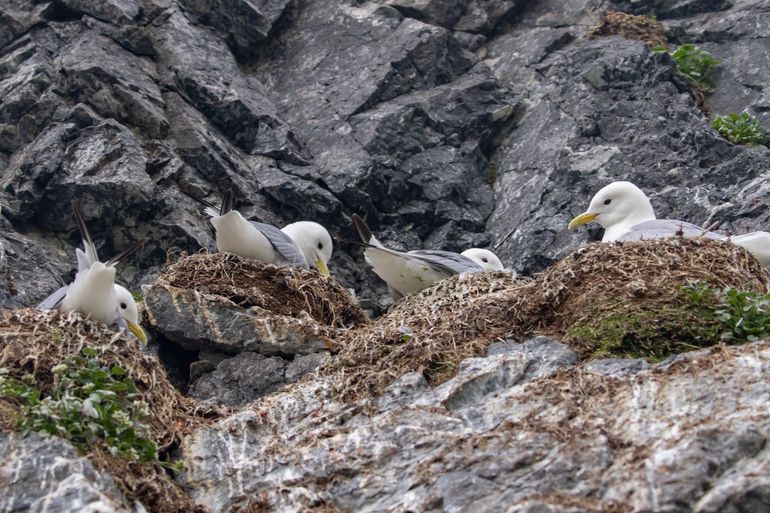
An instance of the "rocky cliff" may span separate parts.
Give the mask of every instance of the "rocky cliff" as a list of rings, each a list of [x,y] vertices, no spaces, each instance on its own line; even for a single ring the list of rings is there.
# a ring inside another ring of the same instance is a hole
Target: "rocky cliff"
[[[558,340],[530,338],[539,330],[502,323],[500,332],[478,340],[441,380],[433,381],[420,364],[391,375],[374,398],[340,399],[331,381],[321,375],[289,387],[315,368],[346,358],[347,331],[367,321],[343,290],[353,288],[364,311],[377,316],[391,303],[384,287],[364,265],[359,248],[338,241],[329,268],[340,283],[328,317],[300,306],[279,313],[258,299],[169,281],[167,265],[214,244],[209,223],[189,194],[216,202],[229,189],[244,216],[281,226],[300,219],[317,220],[339,239],[356,238],[348,215],[362,214],[382,241],[398,249],[491,247],[506,265],[526,277],[545,270],[600,232],[567,232],[566,225],[608,181],[629,179],[647,191],[658,214],[739,232],[770,227],[770,151],[767,146],[740,146],[723,139],[709,124],[715,115],[747,111],[770,129],[770,4],[754,0],[345,0],[3,0],[0,14],[0,306],[29,307],[72,278],[78,234],[68,203],[77,199],[102,254],[109,255],[146,236],[151,241],[119,266],[120,281],[147,294],[145,315],[173,383],[199,399],[233,406],[263,397],[262,401],[199,429],[163,449],[188,463],[172,484],[186,495],[181,511],[195,503],[212,511],[452,511],[567,512],[590,511],[767,511],[770,507],[767,467],[767,343],[698,352],[651,365],[643,360],[591,360],[558,329]],[[0,504],[7,511],[67,511],[68,498],[93,511],[143,511],[137,499],[63,440],[27,438],[3,431],[0,452],[16,473],[0,475],[12,492]],[[698,90],[656,44],[673,48],[692,42],[721,61],[713,75],[713,92]],[[599,25],[607,10],[637,15],[639,26]],[[407,322],[397,336],[409,340],[414,335]],[[257,342],[245,329],[259,325]],[[23,486],[37,476],[40,487]]]

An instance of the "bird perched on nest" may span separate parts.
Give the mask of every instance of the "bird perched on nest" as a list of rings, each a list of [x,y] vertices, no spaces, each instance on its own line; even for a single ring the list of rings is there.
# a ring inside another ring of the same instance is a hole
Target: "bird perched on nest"
[[[496,255],[490,251],[478,248],[472,248],[460,254],[446,251],[434,250],[418,250],[403,252],[385,248],[373,235],[367,224],[356,214],[352,215],[353,222],[365,248],[364,256],[377,275],[386,282],[395,300],[418,291],[437,281],[456,274],[489,270],[503,270],[504,267]]]
[[[117,263],[143,245],[148,239],[141,239],[105,263],[99,260],[96,250],[77,204],[73,203],[72,208],[83,241],[84,251],[77,247],[76,252],[78,264],[78,271],[73,282],[57,290],[36,307],[41,310],[58,309],[64,311],[77,311],[90,316],[94,320],[110,325],[117,324],[120,328],[125,328],[143,343],[147,343],[147,335],[139,324],[137,304],[131,293],[124,287],[114,283]]]
[[[331,237],[326,229],[318,223],[306,221],[295,222],[280,229],[268,224],[247,220],[232,206],[233,200],[231,190],[224,194],[221,207],[217,209],[214,205],[200,198],[189,196],[205,206],[204,212],[210,216],[210,220],[215,229],[217,247],[218,251],[258,260],[269,264],[294,266],[308,269],[311,265],[324,275],[329,276],[328,263],[331,257],[333,248]]]
[[[729,241],[746,249],[764,266],[770,265],[770,233],[762,231],[733,236],[728,236],[718,232],[710,231],[680,220],[657,219],[649,199],[638,187],[627,181],[612,182],[603,188],[592,198],[588,210],[572,219],[568,226],[569,230],[594,221],[606,228],[602,241],[655,239],[678,235],[686,237],[702,237]]]

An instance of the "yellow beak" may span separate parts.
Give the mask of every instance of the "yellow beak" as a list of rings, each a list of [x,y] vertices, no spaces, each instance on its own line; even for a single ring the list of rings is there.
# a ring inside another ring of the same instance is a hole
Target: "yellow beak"
[[[321,274],[325,276],[330,276],[330,273],[328,268],[326,264],[323,260],[319,259],[314,264]]]
[[[573,229],[579,226],[595,221],[599,214],[586,212],[577,216],[571,220],[568,226],[568,229]]]
[[[148,341],[148,338],[146,333],[140,325],[135,323],[131,321],[126,320],[127,325],[130,332],[144,345],[146,345]]]

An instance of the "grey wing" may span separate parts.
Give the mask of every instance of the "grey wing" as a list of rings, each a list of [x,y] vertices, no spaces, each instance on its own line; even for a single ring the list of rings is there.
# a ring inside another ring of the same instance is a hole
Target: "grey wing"
[[[674,236],[695,237],[703,237],[723,240],[728,237],[718,232],[707,231],[696,225],[679,220],[661,219],[643,222],[635,225],[627,232],[615,240],[648,240]]]
[[[309,269],[308,263],[304,255],[291,238],[285,233],[274,226],[268,224],[252,221],[248,222],[260,231],[268,240],[276,251],[291,265],[301,267],[305,269]]]
[[[415,256],[432,267],[435,270],[450,275],[459,274],[465,272],[476,272],[483,271],[482,267],[472,260],[460,254],[452,252],[439,250],[416,250],[410,251],[405,255]]]
[[[41,310],[52,310],[57,308],[66,295],[69,285],[67,285],[60,288],[54,292],[36,306],[36,309]]]

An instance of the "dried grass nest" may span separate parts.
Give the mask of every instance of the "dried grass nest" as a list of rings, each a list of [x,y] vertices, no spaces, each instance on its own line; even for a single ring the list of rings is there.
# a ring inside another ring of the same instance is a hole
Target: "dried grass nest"
[[[617,11],[606,11],[600,15],[597,25],[590,30],[589,37],[616,35],[629,39],[638,40],[646,43],[651,47],[662,46],[666,47],[667,43],[666,30],[662,23],[655,19],[650,17],[630,14]]]
[[[701,321],[680,290],[682,285],[704,281],[713,287],[732,287],[760,292],[770,291],[770,275],[747,251],[730,243],[703,239],[669,238],[664,240],[588,244],[534,278],[516,278],[507,272],[488,272],[451,277],[399,302],[384,315],[369,325],[352,332],[341,352],[317,372],[333,378],[337,392],[346,400],[377,395],[400,376],[412,371],[422,372],[433,386],[455,375],[460,362],[465,358],[483,355],[490,344],[510,335],[520,338],[538,334],[551,335],[573,346],[582,357],[603,356],[647,356],[656,358],[714,343],[708,340],[694,340],[692,326]],[[601,331],[606,324],[616,331]]]
[[[366,315],[360,308],[354,296],[333,278],[323,276],[317,272],[293,267],[278,267],[255,260],[224,253],[199,253],[183,257],[165,269],[159,279],[174,287],[192,289],[204,293],[222,296],[245,308],[256,306],[278,315],[296,317],[303,310],[320,324],[336,328],[348,328],[368,322]]]
[[[53,367],[72,356],[81,355],[84,348],[91,348],[97,351],[97,357],[102,364],[109,366],[117,365],[126,370],[152,413],[149,425],[160,454],[177,446],[183,436],[197,427],[211,422],[224,412],[208,407],[200,410],[193,400],[184,396],[168,381],[165,369],[157,359],[143,353],[137,341],[73,312],[41,311],[30,309],[19,309],[0,312],[0,368],[8,369],[10,376],[20,379],[30,373],[43,393],[50,392],[54,384]],[[159,466],[145,463],[133,463],[112,455],[102,447],[96,446],[87,455],[97,468],[108,471],[130,500],[138,500],[155,512],[199,511],[182,491],[167,472]],[[7,413],[19,413],[14,405],[0,399],[0,411]],[[13,424],[7,415],[1,428],[10,428]]]

